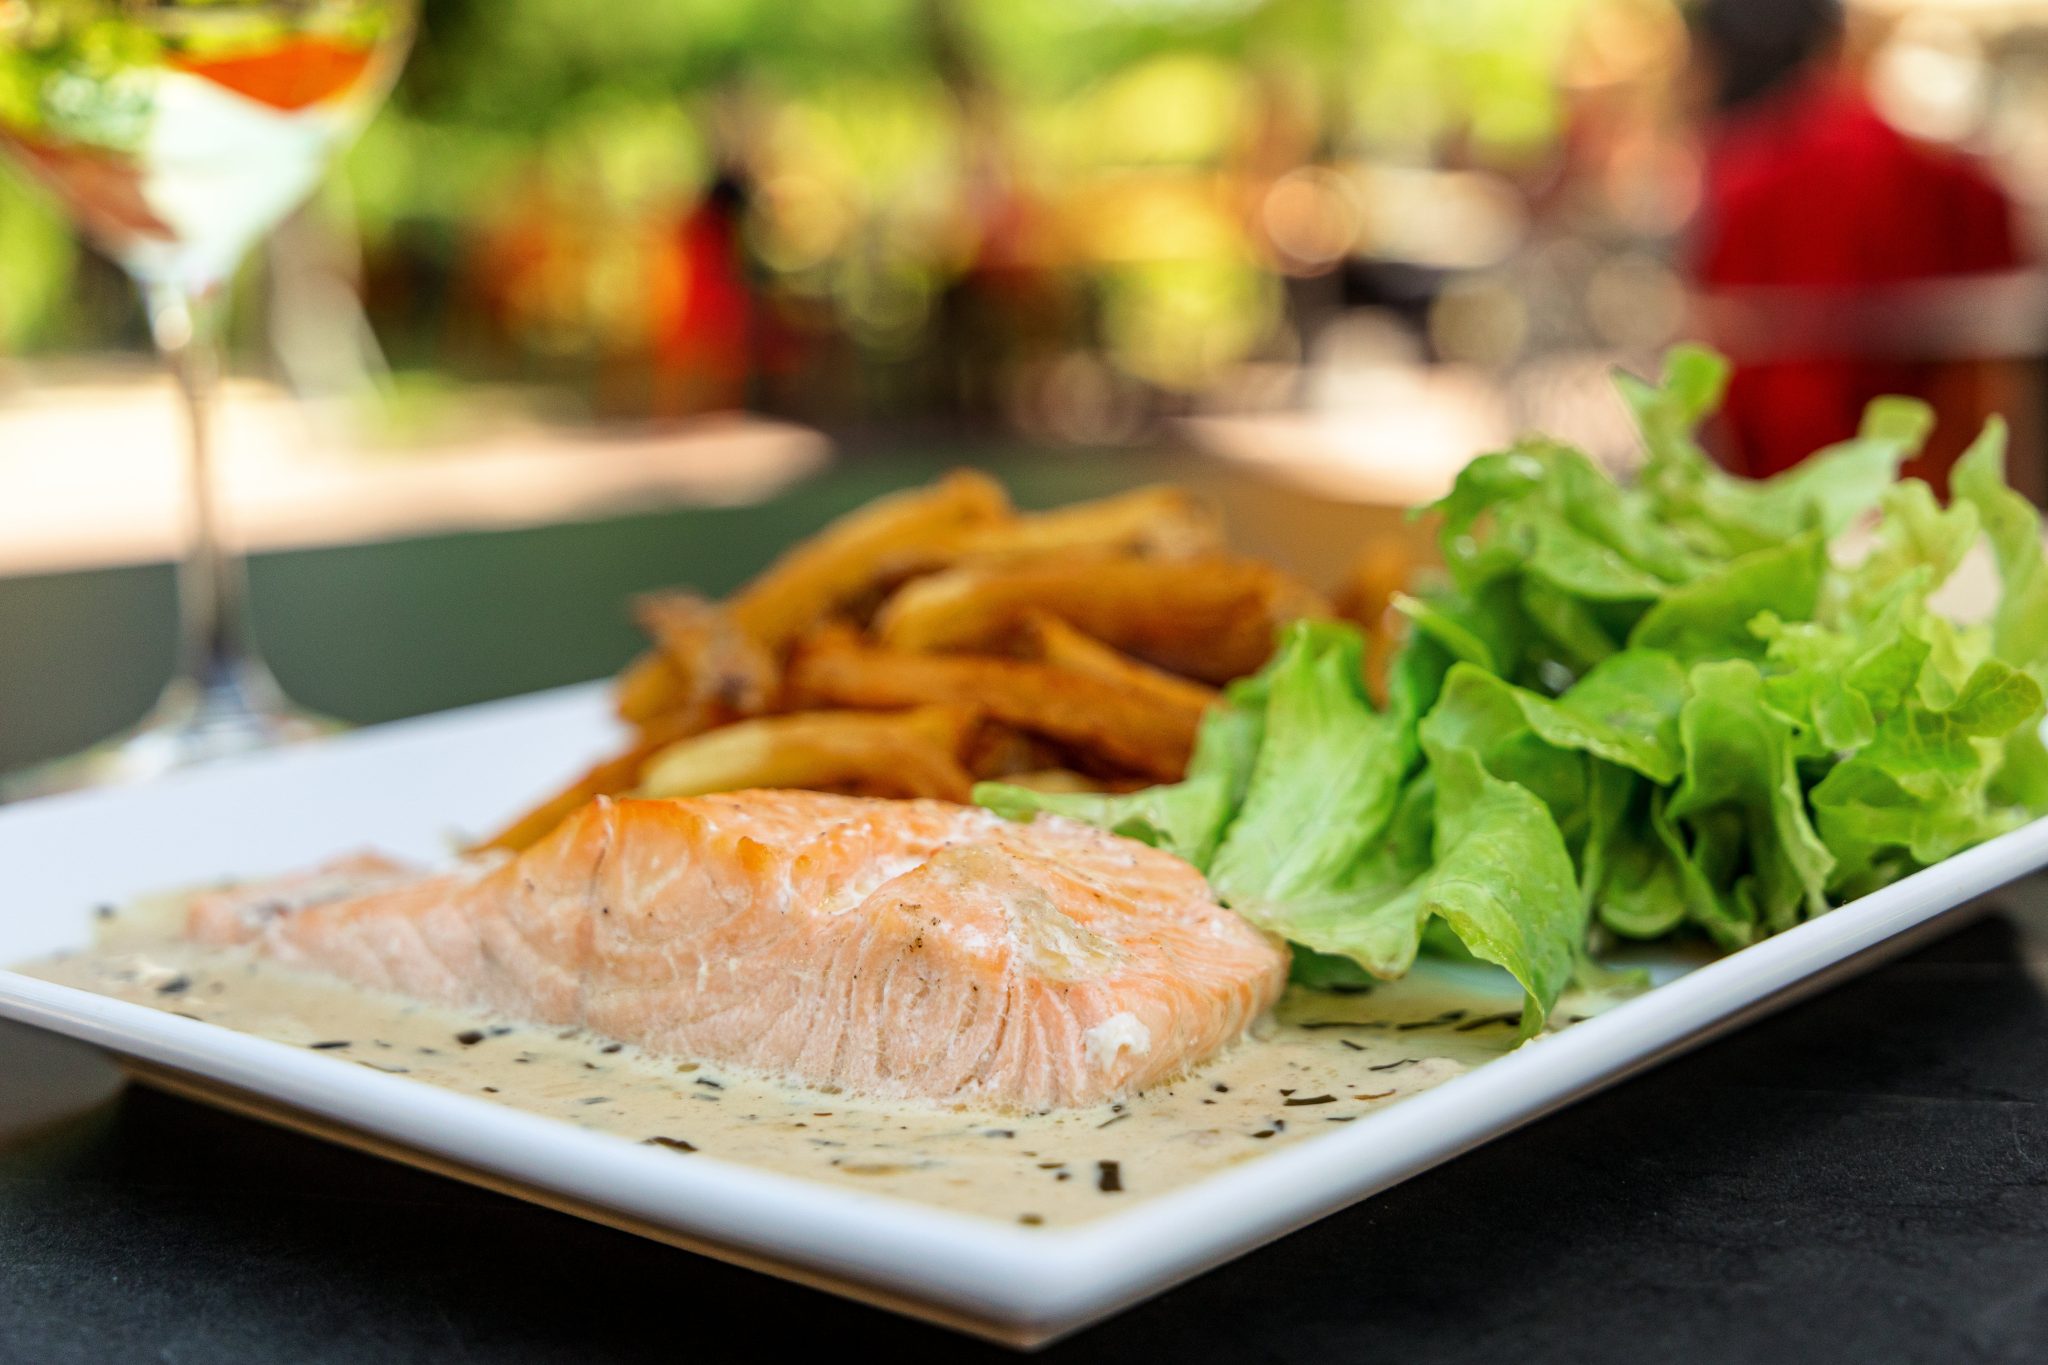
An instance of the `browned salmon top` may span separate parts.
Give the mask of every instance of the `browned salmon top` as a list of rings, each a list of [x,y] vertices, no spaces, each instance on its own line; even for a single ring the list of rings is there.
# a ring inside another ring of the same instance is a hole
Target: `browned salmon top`
[[[572,1024],[677,1055],[743,1064],[862,1092],[1037,1108],[1098,1102],[1183,1073],[1233,1040],[1276,999],[1286,979],[1286,951],[1215,902],[1199,873],[1175,857],[1078,823],[1043,816],[1028,826],[947,802],[879,800],[794,791],[749,791],[676,800],[599,800],[519,857],[424,875],[372,857],[197,899],[188,932],[208,943],[252,943],[260,952],[378,989],[550,1023]]]

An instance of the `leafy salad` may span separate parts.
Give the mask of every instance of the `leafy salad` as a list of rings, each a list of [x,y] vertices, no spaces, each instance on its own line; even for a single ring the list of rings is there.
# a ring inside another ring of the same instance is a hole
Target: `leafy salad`
[[[2048,670],[2048,584],[2038,512],[2004,481],[2004,428],[1994,420],[1956,466],[1946,509],[1923,481],[1896,478],[1933,423],[1925,405],[1895,397],[1872,404],[1857,436],[1764,483],[1738,479],[1714,467],[1694,438],[1725,386],[1727,365],[1710,351],[1682,346],[1668,356],[1661,384],[1618,378],[1648,448],[1640,478],[1625,488],[1577,449],[1537,436],[1473,461],[1438,503],[1445,581],[1396,603],[1412,625],[1388,662],[1383,704],[1368,694],[1365,638],[1346,623],[1297,621],[1263,671],[1234,685],[1205,717],[1185,781],[1122,795],[1051,793],[983,783],[975,799],[1014,819],[1045,811],[1078,818],[1177,853],[1203,870],[1224,903],[1298,946],[1296,976],[1316,984],[1359,972],[1398,977],[1428,944],[1504,967],[1526,991],[1523,1032],[1538,1031],[1567,985],[1604,979],[1593,954],[1607,942],[1701,934],[1724,950],[1751,943],[2048,812],[2048,757],[2039,735]],[[1990,621],[1960,626],[1927,603],[1980,537],[1988,541],[2003,587]]]

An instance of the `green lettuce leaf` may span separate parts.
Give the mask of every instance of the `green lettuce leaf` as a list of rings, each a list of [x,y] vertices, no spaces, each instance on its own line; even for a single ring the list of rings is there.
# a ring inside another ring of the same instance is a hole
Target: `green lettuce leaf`
[[[1266,669],[1232,686],[1204,720],[1185,781],[1125,796],[1050,795],[986,783],[976,797],[1014,819],[1054,811],[1128,834],[1192,860],[1227,905],[1298,946],[1297,979],[1348,988],[1407,971],[1423,951],[1497,964],[1525,990],[1524,1033],[1539,1027],[1568,983],[1613,984],[1589,953],[1610,934],[1637,940],[1696,933],[1734,950],[2048,811],[2048,747],[2040,736],[2048,671],[2048,586],[2038,513],[2003,481],[2003,427],[1993,423],[1956,468],[1950,508],[1919,481],[1892,482],[1929,427],[1926,407],[1901,399],[1872,403],[1857,434],[1771,481],[1738,480],[1712,465],[1695,437],[1726,385],[1727,365],[1708,351],[1677,347],[1655,385],[1619,376],[1649,455],[1636,485],[1620,487],[1580,452],[1538,437],[1474,460],[1437,505],[1446,573],[1436,585],[1393,599],[1411,629],[1389,666],[1385,707],[1366,693],[1364,640],[1353,627],[1328,622],[1289,626]],[[1928,601],[1980,538],[1989,539],[2004,592],[1989,624],[1964,627],[1935,613]]]
[[[1325,886],[1302,890],[1285,899],[1260,896],[1241,906],[1226,896],[1225,901],[1254,922],[1325,958],[1344,959],[1371,976],[1397,979],[1414,964],[1430,910],[1419,885],[1429,874],[1434,858],[1436,789],[1433,777],[1423,773],[1402,792],[1383,838],[1340,878]],[[1336,974],[1326,961],[1316,975],[1331,980]]]
[[[1502,452],[1480,456],[1462,471],[1450,492],[1430,509],[1441,516],[1440,545],[1455,589],[1396,604],[1457,657],[1526,686],[1544,682],[1553,666],[1574,678],[1618,650],[1638,616],[1673,587],[1711,568],[1657,520],[1646,496],[1619,486],[1582,453],[1545,438],[1529,438]]]
[[[1079,820],[1173,853],[1200,868],[1206,868],[1247,785],[1263,728],[1263,699],[1245,688],[1235,691],[1205,713],[1184,781],[1123,794],[1044,792],[994,781],[976,784],[971,799],[1007,818],[1025,822],[1042,812]]]
[[[1437,706],[1431,711],[1425,728],[1438,748],[1455,748],[1474,755],[1491,775],[1530,790],[1551,811],[1553,821],[1574,845],[1583,837],[1587,819],[1587,770],[1583,752],[1549,743],[1532,723],[1532,716],[1565,729],[1573,723],[1555,702],[1465,664],[1451,668]]]
[[[1874,620],[1838,629],[1812,622],[1785,622],[1765,612],[1751,626],[1766,645],[1765,697],[1773,709],[1794,723],[1800,757],[1821,758],[1862,747],[1875,736],[1879,722],[1900,707],[1914,691],[1932,651],[1920,596],[1895,597]]]
[[[2018,667],[2038,670],[2048,657],[2048,573],[2044,573],[2041,517],[2031,502],[2008,486],[2002,473],[2007,434],[2004,421],[1994,418],[1955,466],[1950,480],[1957,499],[1976,508],[1996,561],[2003,589],[1992,623],[1993,646],[2000,658]]]
[[[2017,727],[2037,722],[2042,708],[2042,688],[2028,675],[1996,658],[1983,661],[1951,704],[1936,709],[1913,699],[1879,726],[1870,744],[1833,767],[1811,794],[1820,832],[1838,859],[1837,884],[1862,884],[1882,862],[1902,856],[1923,867],[2022,823],[2027,813],[1994,804],[1991,788]]]
[[[1616,381],[1637,420],[1650,456],[1641,483],[1657,513],[1694,551],[1725,559],[1764,549],[1811,529],[1834,536],[1874,507],[1903,462],[1918,451],[1932,425],[1932,411],[1914,399],[1884,398],[1870,405],[1856,438],[1829,447],[1774,478],[1755,482],[1726,474],[1713,464],[1697,443],[1693,432],[1718,403],[1729,373],[1725,360],[1702,348],[1681,345],[1668,353],[1661,383],[1654,385],[1620,374]]]
[[[1862,561],[1832,576],[1820,611],[1823,618],[1838,622],[1866,618],[1887,610],[1898,598],[1926,596],[1950,577],[1980,534],[1980,514],[1973,504],[1959,499],[1953,507],[1943,509],[1926,483],[1914,478],[1888,488],[1880,501],[1882,517],[1872,537],[1868,553]]]
[[[1775,932],[1827,910],[1826,888],[1836,860],[1811,823],[1796,766],[1792,726],[1767,704],[1761,673],[1753,662],[1738,659],[1698,664],[1689,672],[1689,694],[1679,717],[1685,771],[1666,808],[1667,817],[1690,833],[1711,885],[1720,889],[1717,917],[1760,923]]]
[[[1212,852],[1230,813],[1226,783],[1212,775],[1128,793],[1046,792],[995,781],[975,783],[972,800],[1010,820],[1028,821],[1040,812],[1077,820],[1164,850],[1200,867]]]
[[[1828,566],[1826,541],[1815,531],[1743,555],[1668,594],[1645,614],[1629,637],[1629,646],[1666,652],[1683,664],[1730,658],[1762,658],[1766,644],[1751,628],[1752,621],[1766,611],[1782,619],[1805,620],[1813,615]]]
[[[1539,1030],[1573,975],[1575,955],[1585,936],[1586,919],[1569,853],[1548,808],[1525,787],[1493,777],[1472,751],[1444,742],[1431,731],[1434,716],[1423,727],[1425,747],[1437,785],[1435,863],[1410,892],[1417,912],[1441,917],[1473,956],[1506,969],[1526,991],[1521,1031],[1526,1038]]]
[[[1662,810],[1669,794],[1664,789],[1612,764],[1599,764],[1594,771],[1592,805],[1594,812],[1581,871],[1582,895],[1601,924],[1621,937],[1652,940],[1676,930],[1688,919],[1691,906],[1684,872],[1685,850]]]
[[[1582,673],[1613,655],[1620,646],[1589,601],[1540,578],[1524,578],[1520,584],[1520,602],[1527,619],[1547,642],[1551,654],[1573,673]]]
[[[1418,631],[1441,647],[1450,657],[1499,674],[1503,659],[1519,656],[1519,644],[1510,641],[1506,623],[1494,612],[1480,607],[1457,593],[1442,592],[1423,598],[1395,592],[1390,602],[1393,608],[1408,618]]]
[[[1933,410],[1918,400],[1890,396],[1873,401],[1866,410],[1857,436],[1816,453],[1787,471],[1758,483],[1722,475],[1718,482],[1720,504],[1754,530],[1767,535],[1788,536],[1814,525],[1830,537],[1843,532],[1876,506],[1895,481],[1900,465],[1918,452],[1933,424]]]
[[[1328,622],[1300,622],[1290,627],[1278,660],[1263,674],[1266,696],[1263,734],[1242,801],[1208,868],[1211,885],[1234,907],[1262,923],[1261,907],[1342,886],[1387,825],[1418,753],[1412,717],[1377,711],[1364,690],[1364,640],[1353,627]]]

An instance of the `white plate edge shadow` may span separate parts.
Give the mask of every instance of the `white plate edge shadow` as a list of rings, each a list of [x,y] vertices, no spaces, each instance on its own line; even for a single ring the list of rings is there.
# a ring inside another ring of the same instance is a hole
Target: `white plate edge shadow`
[[[1789,931],[1726,957],[1372,1116],[1079,1226],[1033,1230],[695,1155],[687,1159],[436,1087],[144,1007],[0,970],[0,1014],[236,1087],[380,1137],[712,1241],[962,1315],[1015,1341],[1035,1343],[1071,1331],[1403,1180],[1870,963],[1872,956],[1907,947],[1904,936],[2048,861],[2048,819],[2006,834]],[[91,818],[98,811],[230,792],[252,772],[271,775],[346,752],[366,761],[415,741],[474,735],[559,712],[569,716],[570,752],[594,730],[596,688],[581,686],[380,726],[306,749],[267,754],[164,784],[0,808],[0,840],[17,826]]]

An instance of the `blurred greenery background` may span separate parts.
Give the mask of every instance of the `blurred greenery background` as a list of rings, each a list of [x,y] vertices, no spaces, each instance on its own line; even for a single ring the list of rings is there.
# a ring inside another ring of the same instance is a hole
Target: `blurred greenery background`
[[[297,233],[342,242],[397,401],[427,402],[446,385],[479,380],[546,386],[560,409],[605,418],[662,417],[739,404],[838,428],[936,417],[999,425],[1062,441],[1127,440],[1263,362],[1297,366],[1340,313],[1377,304],[1408,320],[1434,353],[1492,365],[1573,344],[1649,349],[1678,329],[1677,286],[1658,266],[1687,209],[1682,148],[1658,132],[1685,49],[1679,14],[1667,0],[1052,0],[1022,6],[995,0],[706,0],[594,12],[574,0],[429,0],[416,50],[394,97]],[[140,334],[127,291],[29,188],[0,187],[0,355],[48,355],[136,343]],[[1559,308],[1497,278],[1543,241],[1556,219],[1598,254],[1553,251],[1536,269],[1580,274],[1578,307]],[[1607,185],[1564,136],[1573,119],[1626,123],[1596,155],[1630,162],[1625,184]],[[245,333],[259,332],[264,262],[244,295]]]
[[[425,0],[419,37],[394,95],[320,195],[249,262],[236,293],[235,368],[294,398],[342,398],[352,453],[386,463],[491,411],[528,413],[554,430],[681,430],[703,414],[737,410],[823,431],[840,462],[802,506],[816,511],[949,461],[994,462],[1029,482],[1049,451],[1085,452],[1090,472],[1042,486],[1100,489],[1181,470],[1165,453],[1205,443],[1257,459],[1285,448],[1328,475],[1348,460],[1386,476],[1535,426],[1625,462],[1634,444],[1605,380],[1699,327],[1691,253],[1709,177],[1710,110],[1687,4],[1656,0],[724,0],[595,7],[583,0]],[[399,547],[329,547],[258,561],[257,615],[288,685],[326,710],[364,720],[603,671],[631,647],[617,594],[667,578],[724,586],[814,519],[679,512],[666,529],[500,543],[481,533]],[[2029,255],[2048,216],[2048,4],[2035,0],[1853,0],[1840,62],[1902,137],[1984,164],[2009,193]],[[69,747],[143,705],[168,644],[166,575],[82,554],[0,584],[0,713],[37,719],[0,736],[0,765]],[[9,472],[7,415],[82,368],[142,386],[143,323],[130,286],[25,179],[0,174],[0,508],[32,509],[40,475]],[[416,616],[412,644],[356,666],[335,642]],[[1333,477],[1311,482],[1322,498],[1408,501],[1415,492]],[[435,640],[451,658],[401,697],[376,668],[426,669]],[[492,613],[467,609],[494,574],[527,586]],[[2008,407],[2040,388],[2036,348],[2018,347],[2022,388],[1998,391]],[[2020,423],[2021,463],[2038,465],[2038,429]],[[1719,7],[1768,18],[1780,0]]]
[[[1700,200],[1699,108],[1682,4],[1656,0],[701,0],[594,13],[576,0],[430,0],[401,86],[332,185],[275,249],[345,275],[365,309],[368,370],[400,425],[466,381],[532,385],[556,414],[652,420],[740,406],[847,431],[940,420],[1070,442],[1129,442],[1177,413],[1298,403],[1322,361],[1384,351],[1477,368],[1505,394],[1510,424],[1574,425],[1579,369],[1648,356],[1688,328],[1681,244]],[[2048,9],[2033,3],[1867,0],[1850,5],[1850,42],[1886,116],[1918,137],[1968,147],[1998,162],[2032,224],[2048,191]],[[0,357],[63,354],[137,343],[140,329],[124,283],[86,255],[34,190],[0,181]],[[243,292],[244,334],[260,365],[268,345],[300,386],[346,383],[263,324],[307,285],[259,259]]]

